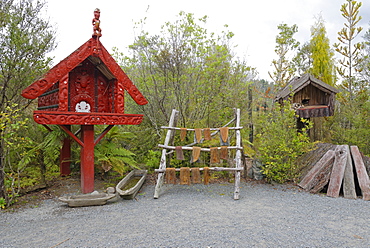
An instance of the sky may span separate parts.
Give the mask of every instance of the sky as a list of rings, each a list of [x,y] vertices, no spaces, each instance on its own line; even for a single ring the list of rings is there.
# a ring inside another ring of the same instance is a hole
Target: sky
[[[117,47],[120,51],[128,54],[128,46],[132,44],[135,36],[134,23],[146,18],[146,24],[143,29],[151,35],[158,34],[162,26],[165,22],[177,20],[179,12],[193,13],[196,19],[208,15],[207,23],[205,27],[208,31],[218,34],[224,29],[224,25],[228,24],[228,30],[234,33],[232,44],[237,46],[234,50],[237,56],[246,60],[248,65],[256,68],[258,72],[258,78],[271,81],[267,73],[273,71],[271,64],[272,60],[277,58],[274,49],[276,44],[275,39],[279,31],[276,27],[280,24],[285,23],[291,26],[295,23],[298,27],[298,32],[294,36],[301,44],[310,41],[310,29],[320,14],[324,18],[328,38],[332,44],[337,42],[337,34],[344,25],[345,20],[341,15],[340,8],[347,0],[230,0],[226,1],[214,0],[189,0],[185,1],[175,0],[107,0],[103,1],[91,0],[66,0],[60,1],[48,0],[46,11],[46,15],[57,30],[57,48],[47,55],[54,57],[54,64],[62,60],[90,38],[92,34],[92,21],[94,8],[98,8],[102,11],[100,16],[102,32],[101,42],[110,53],[113,47]],[[370,17],[370,0],[363,0],[360,12],[362,19],[359,24],[364,28],[359,38],[369,29]]]

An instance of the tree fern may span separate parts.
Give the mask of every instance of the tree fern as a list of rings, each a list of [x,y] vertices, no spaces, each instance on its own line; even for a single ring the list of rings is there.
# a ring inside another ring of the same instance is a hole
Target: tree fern
[[[126,140],[134,137],[133,133],[126,132],[122,132],[122,128],[118,126],[115,126],[107,133],[105,137],[101,142],[96,145],[95,150],[95,160],[98,166],[101,166],[103,170],[107,172],[112,169],[117,172],[122,176],[128,169],[132,168],[139,169],[138,165],[134,158],[135,154],[127,149],[125,148]],[[99,129],[103,129],[103,127],[99,127]]]

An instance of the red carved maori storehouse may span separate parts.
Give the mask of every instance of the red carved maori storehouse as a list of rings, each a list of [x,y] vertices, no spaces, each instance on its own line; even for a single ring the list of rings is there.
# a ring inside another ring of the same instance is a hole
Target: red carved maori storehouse
[[[99,18],[100,12],[97,8],[93,19],[94,31],[93,37],[47,72],[44,76],[23,90],[22,96],[29,99],[38,99],[38,109],[34,112],[33,117],[36,122],[43,125],[59,125],[74,140],[81,146],[81,186],[83,194],[94,191],[94,147],[114,125],[139,125],[142,121],[143,115],[137,114],[124,114],[124,94],[126,90],[136,103],[140,105],[146,105],[147,101],[137,88],[107,51],[99,39],[101,35]],[[67,176],[70,172],[69,161],[70,153],[70,140],[66,138],[61,153],[61,174]],[[95,138],[94,131],[94,125],[108,125],[106,129]],[[71,125],[81,125],[80,131],[76,134],[71,132]]]

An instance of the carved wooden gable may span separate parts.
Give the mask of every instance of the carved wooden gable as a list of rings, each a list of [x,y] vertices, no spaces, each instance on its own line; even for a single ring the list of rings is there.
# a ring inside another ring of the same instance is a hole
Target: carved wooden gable
[[[47,72],[44,77],[36,81],[24,90],[21,95],[26,98],[33,99],[38,98],[38,110],[34,112],[34,118],[37,123],[44,124],[81,124],[85,125],[92,124],[104,124],[108,125],[127,124],[138,124],[142,119],[142,115],[136,115],[124,114],[124,91],[127,91],[137,104],[143,105],[148,102],[107,51],[99,40],[95,38],[91,38],[78,49]]]

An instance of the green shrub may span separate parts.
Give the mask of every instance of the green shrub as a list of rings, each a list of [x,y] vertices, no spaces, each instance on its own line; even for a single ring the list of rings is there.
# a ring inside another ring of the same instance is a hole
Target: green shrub
[[[303,122],[306,123],[306,127],[298,131],[296,127],[297,117],[289,102],[285,102],[282,107],[278,104],[276,104],[274,109],[269,113],[260,117],[258,134],[256,136],[257,159],[259,159],[263,164],[262,170],[268,181],[274,181],[279,183],[283,183],[289,181],[295,181],[298,177],[298,169],[295,163],[297,157],[310,149],[311,145],[307,133],[307,129],[313,125],[306,120],[302,119]]]

